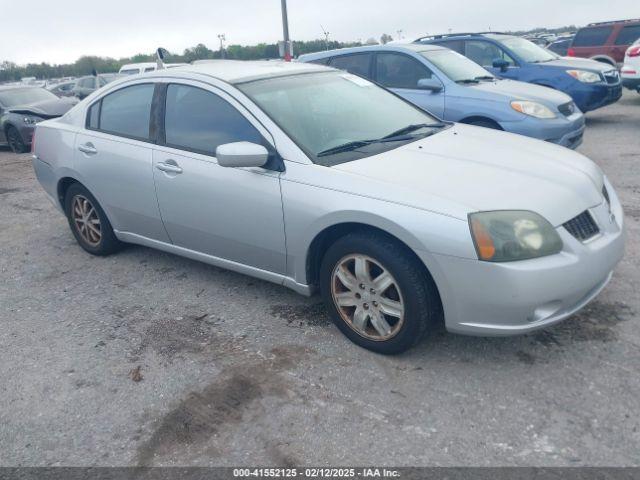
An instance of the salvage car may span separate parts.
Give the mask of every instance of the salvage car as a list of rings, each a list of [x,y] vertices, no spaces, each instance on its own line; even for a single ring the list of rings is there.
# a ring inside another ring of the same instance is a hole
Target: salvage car
[[[407,350],[443,321],[449,331],[479,335],[508,335],[528,332],[557,323],[583,307],[605,287],[624,252],[624,217],[616,192],[599,167],[579,153],[546,142],[474,126],[441,122],[415,105],[361,77],[319,65],[298,63],[221,61],[133,76],[111,83],[61,117],[37,125],[33,164],[38,180],[56,207],[67,217],[71,231],[82,248],[95,256],[115,253],[127,242],[151,247],[271,281],[309,296],[318,288],[336,325],[352,342],[374,351],[389,354]]]
[[[464,56],[447,48],[431,45],[418,45],[414,44],[358,47],[301,55],[300,61],[324,64],[356,74],[374,81],[442,119],[502,130],[520,134],[551,142],[574,149],[582,143],[585,126],[584,116],[568,95],[548,88],[510,80],[500,79]]]
[[[562,58],[547,50],[525,39],[511,35],[496,33],[478,33],[476,34],[451,34],[426,37],[416,40],[417,43],[435,44],[447,47],[469,58],[498,76],[553,88],[571,96],[581,111],[586,113],[617,102],[622,97],[622,86],[618,70],[612,66],[592,60],[577,58]]]
[[[35,125],[44,120],[60,117],[78,102],[74,99],[60,98],[44,88],[18,85],[20,86],[0,86],[0,145],[8,145],[14,153],[23,153],[29,150]]]

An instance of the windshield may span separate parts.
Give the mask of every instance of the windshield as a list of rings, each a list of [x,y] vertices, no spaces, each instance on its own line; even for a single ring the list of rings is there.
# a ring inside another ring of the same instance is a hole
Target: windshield
[[[436,131],[443,125],[432,116],[363,78],[342,71],[291,76],[254,81],[236,86],[248,96],[288,134],[310,157],[314,163],[330,166],[383,152]]]
[[[434,65],[451,80],[455,82],[468,81],[491,80],[496,79],[491,73],[476,63],[462,55],[451,50],[437,50],[433,51],[426,51],[420,52],[422,56]]]
[[[0,91],[0,104],[7,108],[17,106],[30,104],[50,100],[55,100],[59,99],[56,95],[43,88],[17,88],[4,91]]]
[[[500,43],[511,50],[523,60],[528,63],[539,63],[551,61],[557,59],[558,57],[549,51],[525,39],[517,37],[509,37],[502,39],[497,39]]]

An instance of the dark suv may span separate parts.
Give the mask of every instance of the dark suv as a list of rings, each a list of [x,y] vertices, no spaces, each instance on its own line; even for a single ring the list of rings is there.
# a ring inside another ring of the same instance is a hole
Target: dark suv
[[[588,58],[615,66],[619,66],[623,63],[626,50],[640,37],[640,19],[626,20],[596,23],[590,24],[577,32],[567,54],[574,57]]]

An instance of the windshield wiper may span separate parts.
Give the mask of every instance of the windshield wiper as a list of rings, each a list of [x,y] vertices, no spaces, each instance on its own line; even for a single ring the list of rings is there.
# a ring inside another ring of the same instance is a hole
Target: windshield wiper
[[[352,151],[375,142],[375,140],[361,140],[359,141],[353,141],[330,148],[320,152],[315,156],[321,157],[338,153]]]
[[[400,137],[405,136],[412,132],[425,128],[443,128],[447,126],[447,124],[438,122],[439,123],[425,124],[412,124],[391,133],[381,138],[384,140],[396,139],[396,137]]]
[[[496,77],[489,75],[486,75],[482,76],[478,76],[474,77],[474,80],[480,80],[478,81],[485,80],[495,80]]]
[[[475,79],[465,79],[457,80],[456,83],[467,84],[475,84],[480,82],[480,81],[474,78]]]

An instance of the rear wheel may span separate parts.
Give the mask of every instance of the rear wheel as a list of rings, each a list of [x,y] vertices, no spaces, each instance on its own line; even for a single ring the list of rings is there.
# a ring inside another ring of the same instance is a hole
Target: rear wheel
[[[435,286],[416,259],[406,248],[392,239],[380,234],[365,232],[359,232],[346,235],[335,242],[327,251],[322,261],[320,279],[322,296],[336,325],[353,342],[372,351],[385,354],[395,354],[405,351],[424,338],[437,317],[440,305]]]
[[[65,209],[72,232],[77,241],[84,250],[94,255],[105,256],[117,251],[122,247],[122,243],[115,237],[111,224],[97,201],[89,191],[82,185],[75,183],[68,188],[65,197]]]
[[[9,126],[6,131],[7,141],[9,146],[14,153],[19,154],[27,152],[27,147],[17,129],[13,126]]]

